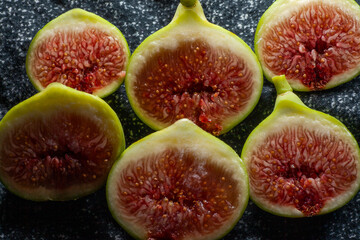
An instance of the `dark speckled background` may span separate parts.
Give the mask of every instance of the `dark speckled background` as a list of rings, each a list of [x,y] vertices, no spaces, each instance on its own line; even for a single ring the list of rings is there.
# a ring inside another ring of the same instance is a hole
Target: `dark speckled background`
[[[10,108],[36,93],[25,72],[25,59],[27,50],[32,38],[46,23],[67,10],[77,7],[96,13],[116,25],[124,34],[132,52],[148,35],[170,22],[179,1],[175,0],[115,0],[111,1],[89,0],[84,1],[68,0],[0,0],[0,120]],[[120,240],[131,239],[115,222],[108,211],[105,196],[104,188],[89,196],[75,201],[65,202],[51,202],[39,203],[23,200],[10,193],[0,183],[0,239],[13,240],[83,239]],[[291,219],[274,216],[263,211],[250,202],[242,218],[233,230],[224,239],[230,240],[243,239],[360,239],[360,193],[343,208],[324,216],[302,219]],[[262,14],[271,4],[273,0],[201,0],[206,15],[209,20],[235,33],[253,48],[253,40],[257,23]],[[350,82],[331,90],[318,93],[300,93],[300,97],[310,107],[330,114],[341,120],[360,141],[360,94],[360,76]],[[247,119],[221,138],[233,147],[239,154],[248,135],[272,110],[275,98],[275,92],[273,86],[265,80],[263,92],[259,104]],[[105,99],[117,113],[124,127],[128,145],[152,132],[149,128],[139,121],[133,112],[126,97],[124,86]]]

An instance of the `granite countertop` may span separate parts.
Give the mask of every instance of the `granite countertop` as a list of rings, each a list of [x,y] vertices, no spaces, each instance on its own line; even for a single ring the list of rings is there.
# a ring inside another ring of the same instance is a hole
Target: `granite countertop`
[[[78,7],[95,13],[106,19],[119,28],[127,39],[131,52],[149,35],[169,23],[175,11],[179,1],[175,0],[83,0],[35,0],[31,1],[11,0],[2,0],[0,7],[0,120],[11,107],[35,94],[36,91],[27,77],[25,69],[25,58],[30,42],[35,35],[45,24],[65,11]],[[33,202],[21,199],[10,193],[0,183],[0,239],[24,240],[29,239],[43,240],[54,239],[70,240],[75,239],[110,239],[123,240],[131,238],[113,219],[107,208],[104,188],[93,194],[75,201],[61,202]],[[263,211],[250,201],[244,215],[235,227],[224,239],[232,240],[243,239],[360,239],[360,193],[346,205],[333,213],[322,216],[300,219],[293,219],[274,216]],[[253,49],[253,42],[256,26],[262,14],[271,4],[273,0],[200,0],[208,20],[230,30],[241,38]],[[310,107],[327,113],[337,118],[345,124],[359,142],[360,138],[360,76],[352,81],[328,91],[313,93],[299,93],[300,98]],[[249,117],[228,133],[220,137],[240,154],[243,145],[248,135],[272,110],[275,99],[275,90],[272,84],[264,79],[264,86],[260,101]],[[123,84],[115,93],[105,99],[117,113],[123,125],[128,146],[135,141],[153,132],[136,117],[127,100]]]

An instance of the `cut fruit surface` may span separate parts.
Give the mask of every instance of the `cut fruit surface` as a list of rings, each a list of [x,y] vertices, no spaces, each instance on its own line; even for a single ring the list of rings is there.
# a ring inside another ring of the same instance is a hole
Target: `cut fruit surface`
[[[262,71],[254,53],[241,39],[224,29],[208,22],[198,1],[194,1],[195,5],[191,7],[186,7],[180,4],[172,22],[167,26],[147,38],[134,52],[130,60],[127,77],[125,81],[127,94],[135,113],[147,124],[154,129],[158,130],[170,125],[181,118],[188,118],[205,130],[215,135],[219,135],[228,131],[247,116],[254,108],[261,94],[262,84]]]
[[[45,90],[14,107],[7,113],[0,123],[0,178],[2,182],[10,191],[23,198],[37,201],[74,199],[88,194],[95,191],[104,184],[113,162],[125,148],[125,142],[123,132],[120,122],[113,110],[103,101],[97,97],[72,89],[57,83],[53,83]]]
[[[330,212],[344,205],[358,192],[360,184],[360,156],[358,144],[351,134],[341,122],[326,114],[307,108],[291,90],[284,77],[276,77],[273,82],[277,85],[278,95],[274,112],[267,118],[251,133],[244,146],[242,155],[248,170],[250,181],[250,196],[258,206],[277,215],[292,217],[312,216]]]
[[[112,168],[107,182],[107,197],[109,208],[117,222],[133,236],[140,239],[171,239],[175,240],[188,239],[218,239],[232,229],[244,211],[248,200],[248,180],[246,171],[241,159],[228,145],[203,130],[187,119],[181,119],[169,127],[148,136],[130,146],[122,155]]]
[[[255,51],[263,68],[264,73],[268,80],[275,76],[284,74],[294,90],[305,91],[323,90],[337,86],[352,79],[360,73],[360,49],[359,44],[360,30],[360,7],[354,0],[347,0],[322,1],[318,0],[277,0],[264,14],[260,20],[257,29],[255,39]]]
[[[32,41],[29,48],[26,61],[26,67],[27,73],[34,86],[39,90],[44,90],[51,82],[58,82],[75,89],[103,97],[110,94],[118,88],[125,78],[127,65],[130,53],[127,43],[121,32],[113,25],[102,18],[92,13],[79,9],[73,9],[61,15],[47,24],[45,27],[38,32]]]

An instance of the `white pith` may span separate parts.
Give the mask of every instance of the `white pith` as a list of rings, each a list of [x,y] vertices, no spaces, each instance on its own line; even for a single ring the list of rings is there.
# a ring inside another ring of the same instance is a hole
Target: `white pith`
[[[247,191],[248,185],[247,175],[245,169],[241,167],[241,161],[237,154],[226,145],[209,134],[204,132],[188,120],[184,119],[175,123],[171,126],[155,133],[137,142],[128,148],[121,157],[114,165],[109,176],[107,186],[107,196],[110,210],[117,221],[130,232],[141,239],[147,239],[147,229],[143,226],[137,225],[136,217],[131,216],[127,216],[118,210],[117,204],[119,195],[118,190],[117,178],[125,168],[140,159],[152,154],[161,153],[170,148],[178,149],[181,151],[192,152],[200,157],[198,159],[204,159],[220,167],[225,167],[232,172],[232,176],[238,184],[241,194],[239,197],[239,207],[234,213],[222,226],[222,227],[209,235],[205,235],[197,233],[193,233],[194,235],[185,236],[181,239],[203,240],[211,238],[216,239],[231,229],[244,210],[246,206],[248,195]]]

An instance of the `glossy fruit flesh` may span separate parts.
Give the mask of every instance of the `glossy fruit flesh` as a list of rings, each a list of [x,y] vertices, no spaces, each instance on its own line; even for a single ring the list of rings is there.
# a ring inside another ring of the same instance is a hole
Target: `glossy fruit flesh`
[[[326,114],[311,109],[305,106],[297,96],[293,93],[291,88],[284,76],[272,78],[278,93],[273,113],[257,126],[247,139],[242,152],[242,156],[248,168],[250,181],[250,196],[257,205],[265,210],[278,215],[290,217],[300,217],[324,214],[337,209],[344,205],[356,194],[360,187],[360,153],[358,144],[352,135],[340,121]]]
[[[155,155],[150,155],[146,158],[139,159],[133,164],[124,169],[119,179],[118,188],[119,194],[119,210],[124,211],[126,215],[139,219],[137,223],[145,226],[148,231],[148,237],[156,239],[182,239],[182,237],[195,232],[202,234],[206,234],[215,231],[234,213],[238,207],[237,199],[239,194],[237,183],[232,179],[231,174],[221,167],[205,163],[192,153],[177,149],[169,149]]]
[[[332,3],[326,3],[318,1],[310,1],[309,3],[298,6],[295,5],[294,10],[280,21],[265,30],[265,25],[262,35],[258,37],[259,41],[258,51],[260,56],[260,60],[265,67],[264,72],[268,74],[270,78],[275,75],[285,75],[295,90],[320,90],[335,86],[353,77],[359,71],[360,57],[360,49],[358,40],[360,36],[360,21],[351,11],[347,11],[347,6],[341,7],[337,6]]]
[[[164,123],[171,123],[181,118],[188,118],[207,131],[216,135],[222,131],[222,122],[224,118],[232,117],[245,108],[250,100],[254,83],[250,80],[253,76],[252,72],[248,69],[244,60],[232,54],[229,50],[214,48],[202,40],[194,41],[183,41],[179,43],[176,49],[164,51],[152,56],[148,60],[139,73],[134,86],[135,96],[139,101],[140,107],[144,109],[148,115]]]
[[[203,130],[187,119],[181,119],[169,127],[154,133],[128,147],[111,169],[107,184],[107,198],[110,210],[116,220],[134,237],[140,239],[207,240],[220,238],[233,228],[242,214],[246,206],[248,197],[248,179],[242,161],[232,149],[218,139]]]
[[[270,134],[266,137],[265,141],[257,147],[257,151],[252,154],[250,167],[251,171],[250,178],[253,193],[261,198],[274,204],[279,204],[287,206],[294,206],[306,216],[317,215],[322,209],[326,202],[337,197],[342,194],[346,193],[352,186],[359,175],[357,167],[357,157],[354,153],[354,148],[333,133],[324,134],[324,130],[314,129],[307,129],[300,126],[296,127],[286,126],[276,133]]]
[[[56,18],[50,22],[36,34],[30,45],[26,60],[26,67],[27,73],[34,86],[39,90],[43,90],[51,83],[58,82],[75,89],[103,97],[111,93],[117,89],[123,81],[126,74],[125,70],[127,66],[129,55],[129,51],[127,43],[121,32],[113,25],[95,14],[79,9],[73,9]]]
[[[112,146],[102,131],[100,123],[76,113],[62,112],[60,111],[52,116],[40,117],[33,117],[20,125],[14,126],[12,131],[8,133],[4,140],[8,144],[3,147],[1,155],[3,156],[2,166],[6,171],[7,174],[13,176],[17,183],[27,188],[40,187],[63,189],[68,187],[69,183],[76,184],[90,182],[99,177],[104,177],[102,172],[107,172],[109,168],[109,160],[113,151]]]
[[[195,2],[194,7],[185,7],[180,4],[171,23],[150,36],[136,49],[131,57],[125,82],[127,94],[132,107],[137,115],[147,124],[154,129],[159,130],[170,125],[180,118],[187,118],[191,120],[203,129],[215,135],[223,134],[240,122],[253,110],[261,94],[262,84],[262,71],[254,53],[242,40],[232,33],[207,21],[199,1],[190,1],[190,5]]]
[[[90,27],[80,31],[76,30],[65,30],[55,33],[42,41],[35,50],[33,68],[35,78],[39,81],[44,89],[52,82],[58,82],[78,90],[91,93],[106,86],[120,78],[125,78],[124,64],[126,60],[124,56],[124,50],[119,41],[102,30]]]
[[[48,86],[49,88],[11,109],[0,123],[0,177],[4,185],[11,191],[24,198],[37,201],[52,200],[67,200],[77,198],[89,194],[102,186],[115,159],[124,148],[124,138],[120,123],[108,105],[98,98],[57,84]]]

